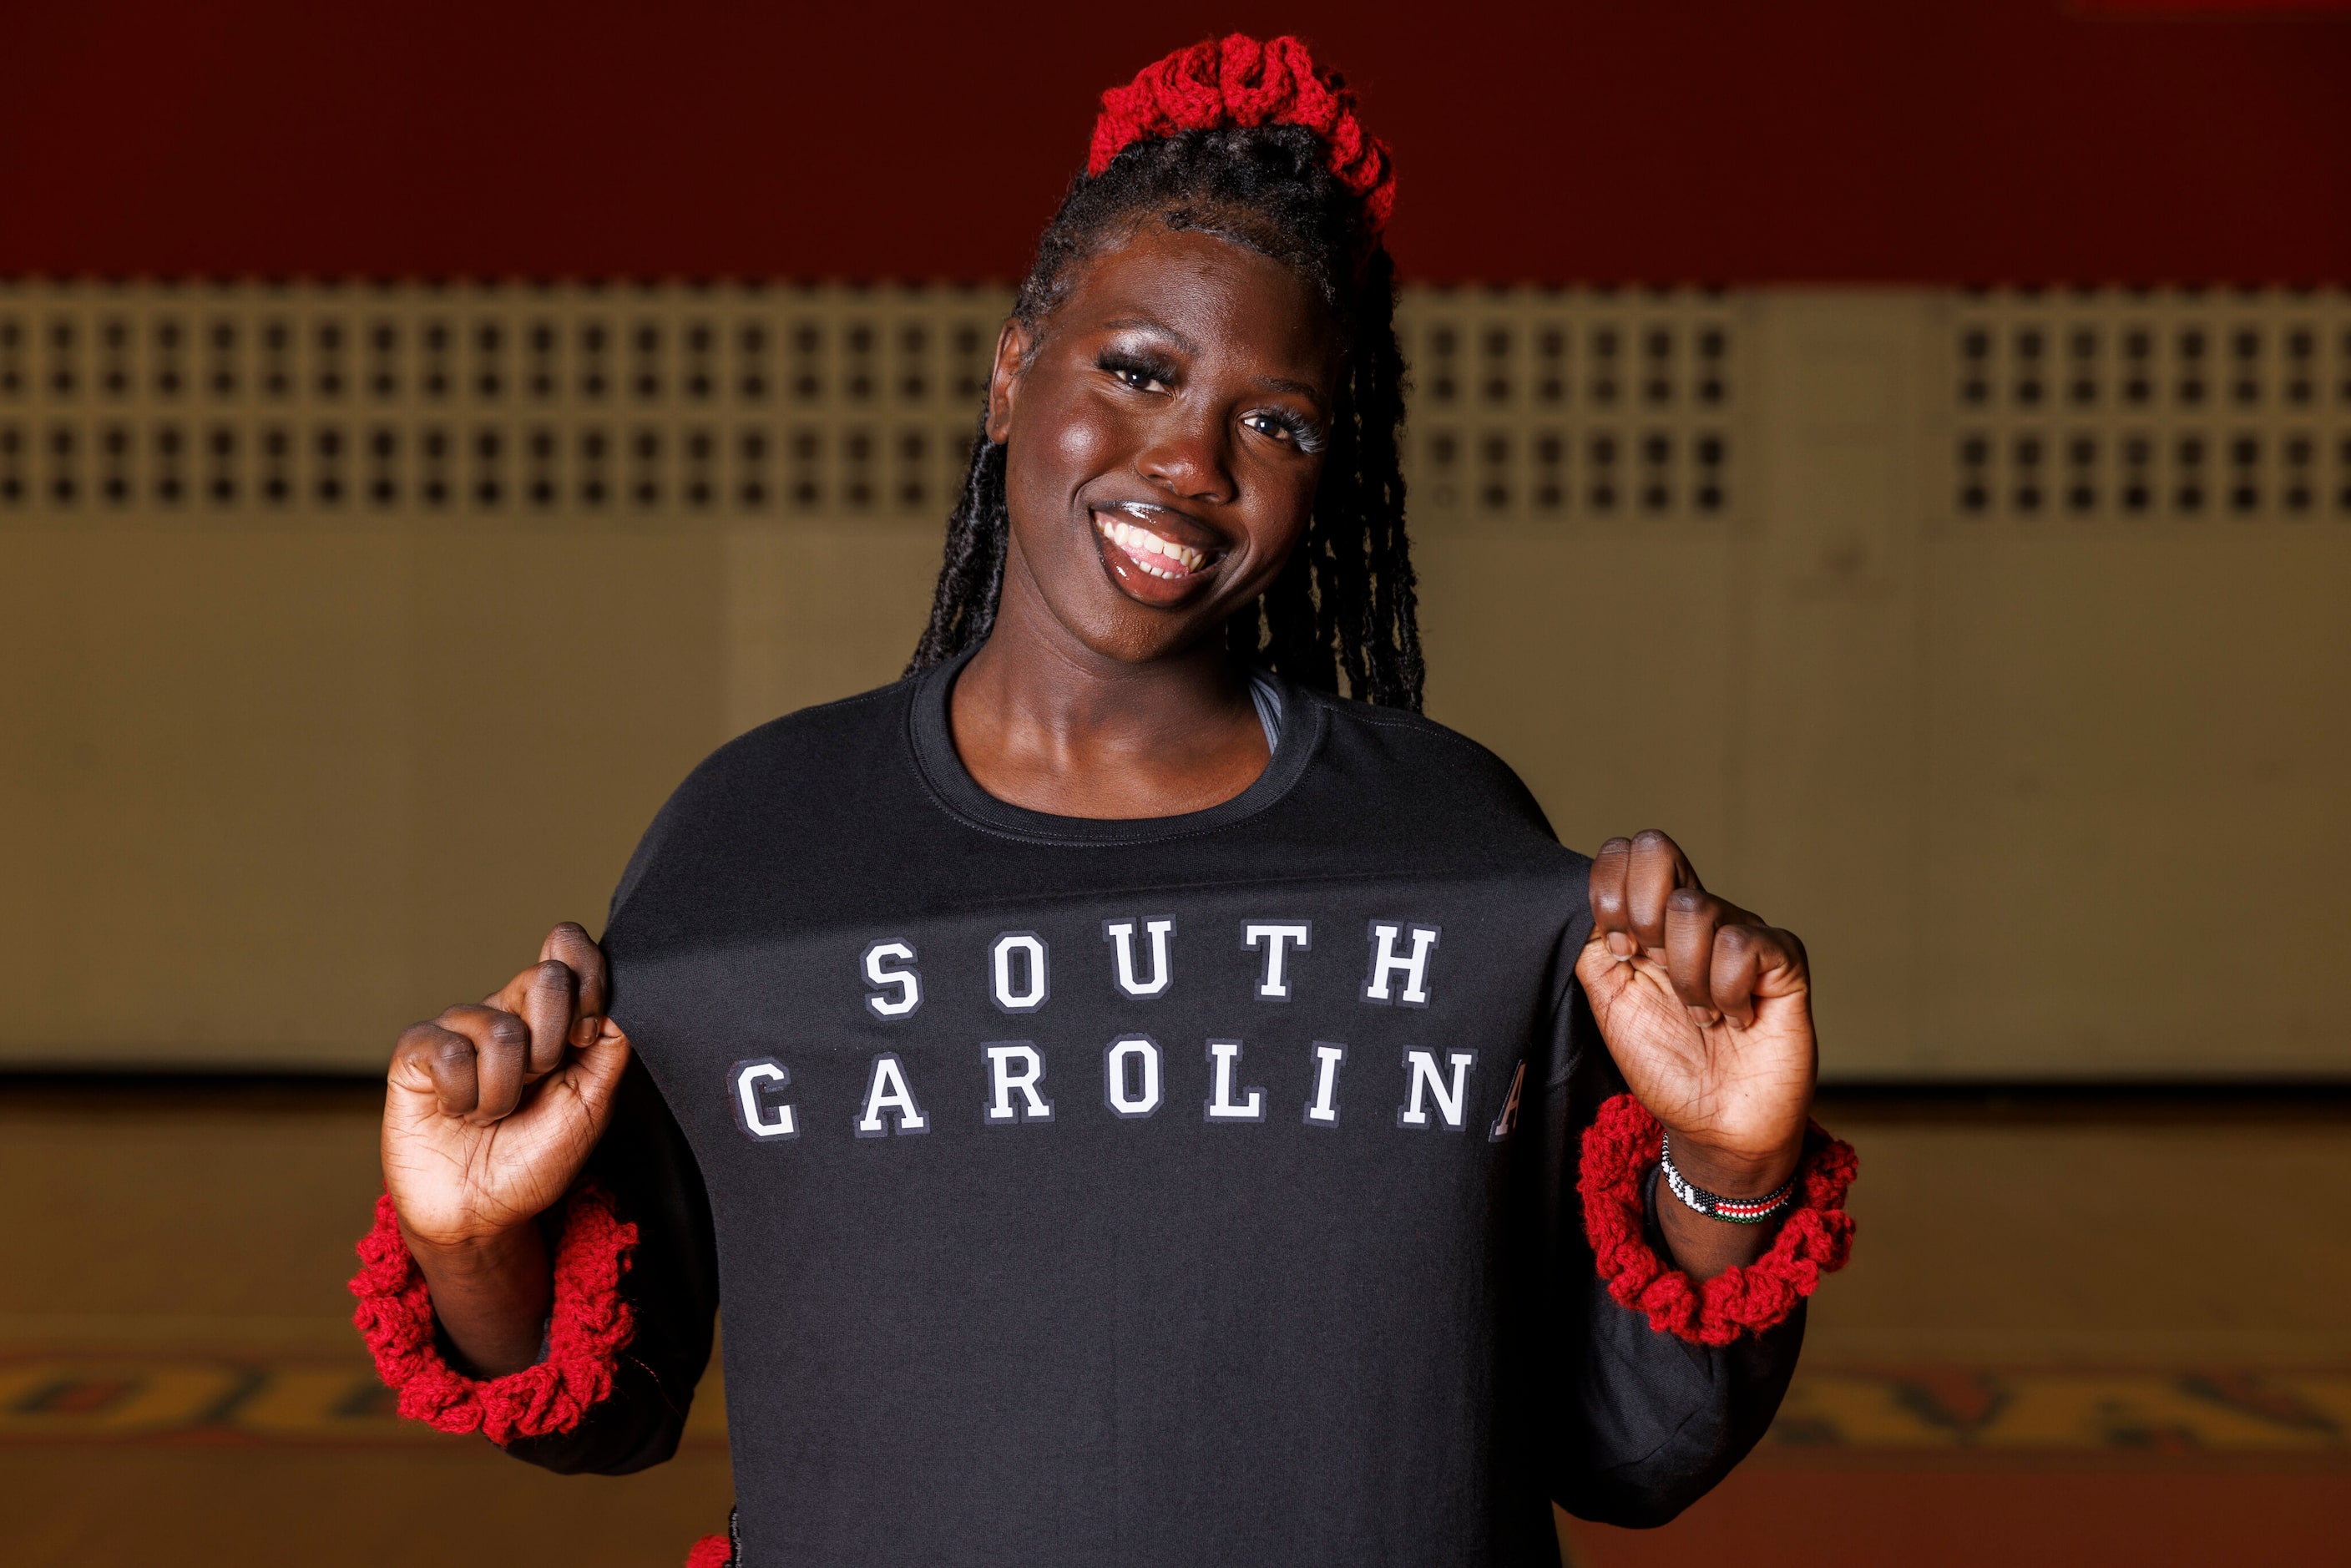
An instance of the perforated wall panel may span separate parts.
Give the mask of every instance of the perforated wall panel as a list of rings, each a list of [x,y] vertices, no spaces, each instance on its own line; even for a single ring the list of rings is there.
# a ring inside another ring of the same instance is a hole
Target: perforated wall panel
[[[1009,296],[982,289],[117,286],[0,283],[0,514],[222,509],[643,516],[941,515],[963,471],[990,351]],[[2351,516],[2351,306],[2340,293],[2114,292],[1945,295],[1942,512],[1953,520]],[[1683,292],[1407,290],[1398,325],[1413,375],[1406,463],[1419,520],[1614,521],[1736,517],[1748,297]]]
[[[262,513],[692,517],[943,516],[962,476],[1006,293],[981,289],[85,285],[0,284],[0,514]],[[1724,297],[1603,292],[1407,291],[1398,326],[1415,373],[1407,462],[1416,515],[1428,521],[1514,518],[1548,522],[1723,517],[1732,511],[1738,306]]]
[[[52,514],[298,512],[325,518],[392,513],[518,517],[590,514],[658,521],[702,517],[943,515],[961,477],[997,329],[1009,299],[988,291],[810,288],[105,287],[16,284],[0,288],[0,510]]]
[[[1727,517],[1739,497],[1733,476],[1741,308],[1736,298],[1698,294],[1530,290],[1431,290],[1408,292],[1399,316],[1400,337],[1413,377],[1407,460],[1416,519],[1506,518],[1616,525]]]
[[[1953,298],[1949,337],[1949,516],[1963,521],[2060,522],[2065,519],[2351,518],[2351,303],[2341,293],[2195,291],[2188,292],[2010,293]]]

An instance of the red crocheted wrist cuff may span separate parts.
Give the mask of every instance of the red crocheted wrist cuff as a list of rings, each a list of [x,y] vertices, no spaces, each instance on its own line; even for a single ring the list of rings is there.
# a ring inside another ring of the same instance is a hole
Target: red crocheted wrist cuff
[[[583,1181],[568,1198],[554,1262],[553,1306],[547,1354],[537,1365],[486,1381],[469,1377],[451,1366],[436,1347],[434,1317],[424,1278],[404,1244],[390,1194],[379,1197],[373,1228],[357,1247],[363,1266],[348,1288],[360,1299],[354,1320],[386,1385],[397,1391],[399,1414],[452,1434],[480,1430],[495,1443],[570,1431],[611,1393],[617,1359],[634,1332],[632,1315],[618,1291],[638,1236],[636,1225],[618,1220],[610,1195]]]
[[[1634,1095],[1625,1092],[1606,1101],[1583,1139],[1579,1184],[1586,1234],[1612,1297],[1622,1305],[1646,1312],[1653,1329],[1706,1345],[1728,1345],[1744,1331],[1761,1332],[1782,1322],[1823,1275],[1844,1266],[1855,1226],[1841,1206],[1858,1168],[1852,1146],[1831,1136],[1815,1123],[1809,1126],[1796,1179],[1796,1203],[1767,1251],[1754,1262],[1698,1283],[1668,1264],[1649,1246],[1646,1234],[1646,1177],[1660,1160],[1663,1129]]]
[[[711,1535],[700,1539],[691,1550],[684,1568],[729,1568],[733,1562],[732,1547],[728,1535]]]

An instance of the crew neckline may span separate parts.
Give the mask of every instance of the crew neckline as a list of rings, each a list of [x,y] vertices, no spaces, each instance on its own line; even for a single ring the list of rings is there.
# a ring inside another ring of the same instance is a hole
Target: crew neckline
[[[1232,799],[1199,810],[1163,818],[1099,819],[1039,812],[990,796],[970,775],[954,747],[947,706],[955,682],[976,648],[916,676],[908,706],[908,737],[918,773],[935,799],[952,814],[984,831],[1032,841],[1074,844],[1136,843],[1188,837],[1214,831],[1253,817],[1283,798],[1304,773],[1321,742],[1327,718],[1322,705],[1305,700],[1303,690],[1275,674],[1264,673],[1280,695],[1281,730],[1267,767],[1250,785]]]

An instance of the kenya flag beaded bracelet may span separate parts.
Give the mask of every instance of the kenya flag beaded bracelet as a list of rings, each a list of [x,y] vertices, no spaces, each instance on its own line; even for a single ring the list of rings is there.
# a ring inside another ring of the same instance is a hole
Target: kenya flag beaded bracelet
[[[1791,1206],[1796,1183],[1793,1176],[1772,1193],[1755,1198],[1730,1197],[1711,1193],[1690,1183],[1675,1166],[1670,1155],[1670,1135],[1661,1140],[1660,1170],[1672,1194],[1689,1208],[1702,1215],[1736,1224],[1750,1225],[1764,1223]]]

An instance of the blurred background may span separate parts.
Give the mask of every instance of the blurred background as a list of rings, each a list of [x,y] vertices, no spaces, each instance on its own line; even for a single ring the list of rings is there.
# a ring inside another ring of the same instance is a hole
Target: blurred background
[[[894,679],[915,639],[1008,286],[1082,152],[1098,91],[1209,32],[1297,33],[1347,73],[1398,157],[1413,514],[1436,716],[1494,747],[1524,775],[1571,845],[1664,825],[1723,891],[1807,937],[1820,981],[1824,1120],[1862,1149],[1857,1261],[1818,1296],[1805,1367],[1772,1437],[1714,1497],[1657,1532],[1563,1527],[1584,1564],[2199,1563],[2251,1546],[2351,1563],[2351,1029],[2341,1009],[2351,892],[2351,4],[2050,0],[1508,5],[1456,16],[1380,3],[1157,8],[444,4],[0,2],[0,1561],[670,1563],[724,1520],[731,1486],[716,1375],[680,1459],[642,1478],[564,1480],[393,1421],[347,1322],[350,1250],[373,1200],[381,1067],[401,1026],[499,984],[559,918],[595,925],[636,834],[694,761],[766,717]]]

